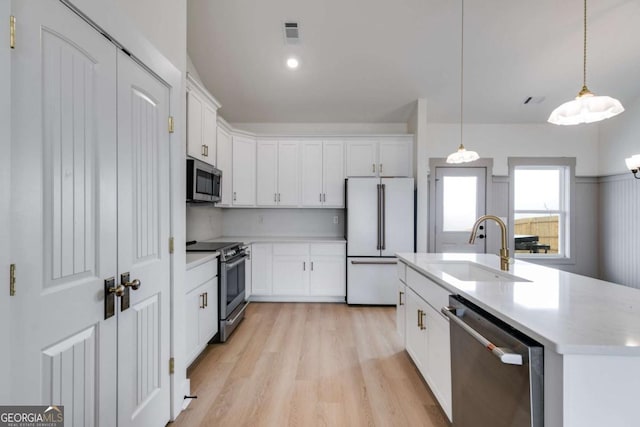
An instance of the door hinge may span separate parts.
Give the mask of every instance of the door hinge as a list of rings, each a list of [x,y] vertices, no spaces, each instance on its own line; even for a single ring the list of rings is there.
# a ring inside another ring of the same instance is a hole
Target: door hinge
[[[174,374],[175,368],[175,360],[172,356],[169,360],[169,373],[170,375]]]
[[[172,254],[174,253],[174,239],[175,238],[171,237],[169,239],[169,253]]]
[[[15,287],[16,278],[15,275],[16,265],[14,264],[10,264],[10,283],[9,281],[10,287],[10,296],[15,296],[16,292]]]
[[[174,133],[174,120],[173,116],[169,116],[168,121],[168,127],[169,133]]]
[[[11,15],[10,18],[10,47],[11,49],[15,49],[15,45],[16,33],[15,35],[16,27],[16,20],[15,16]]]

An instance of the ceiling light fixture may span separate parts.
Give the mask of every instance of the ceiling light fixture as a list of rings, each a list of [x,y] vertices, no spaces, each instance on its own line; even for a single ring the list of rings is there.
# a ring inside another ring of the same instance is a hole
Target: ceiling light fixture
[[[596,96],[587,88],[586,83],[587,43],[587,0],[584,0],[584,11],[583,64],[583,86],[575,99],[565,103],[556,108],[549,117],[548,122],[559,125],[572,125],[595,122],[610,118],[623,112],[624,108],[621,103],[617,99],[607,96]]]
[[[632,173],[636,179],[640,179],[640,177],[636,175],[640,169],[640,154],[637,154],[625,159],[626,165],[627,167]]]
[[[471,162],[479,159],[478,153],[474,151],[467,151],[463,144],[463,105],[464,95],[463,97],[464,89],[464,52],[464,0],[462,0],[461,25],[461,36],[460,81],[460,143],[458,150],[448,156],[446,162],[451,164],[455,164]]]
[[[286,62],[288,68],[293,69],[294,69],[298,68],[299,64],[299,60],[297,58],[293,57],[289,57]]]

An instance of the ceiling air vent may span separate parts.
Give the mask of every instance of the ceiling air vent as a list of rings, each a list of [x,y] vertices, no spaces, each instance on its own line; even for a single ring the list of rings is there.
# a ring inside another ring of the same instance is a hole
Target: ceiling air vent
[[[529,96],[524,100],[523,104],[527,105],[530,104],[541,104],[547,98],[543,96],[539,96],[535,97]]]
[[[299,43],[300,38],[299,31],[299,27],[297,22],[284,22],[284,30],[285,42],[288,44],[295,44]]]

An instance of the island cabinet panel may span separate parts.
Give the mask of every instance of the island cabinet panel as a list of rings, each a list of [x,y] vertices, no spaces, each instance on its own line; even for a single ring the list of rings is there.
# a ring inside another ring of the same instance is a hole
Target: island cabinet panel
[[[427,382],[433,393],[450,420],[452,412],[450,345],[449,322],[440,312],[440,308],[448,305],[449,292],[440,286],[404,264],[400,263],[398,275],[397,326],[401,339],[404,335],[405,348]],[[404,325],[399,317],[404,311]],[[406,285],[404,282],[406,276]]]

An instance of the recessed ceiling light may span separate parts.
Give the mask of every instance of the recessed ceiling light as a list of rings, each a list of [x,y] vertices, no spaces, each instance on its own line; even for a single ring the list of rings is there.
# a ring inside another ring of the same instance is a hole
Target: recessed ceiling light
[[[299,63],[298,59],[293,57],[289,57],[286,62],[287,66],[291,69],[295,69],[298,68],[299,64]]]

